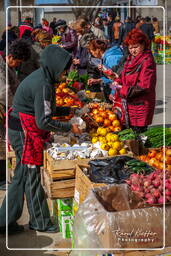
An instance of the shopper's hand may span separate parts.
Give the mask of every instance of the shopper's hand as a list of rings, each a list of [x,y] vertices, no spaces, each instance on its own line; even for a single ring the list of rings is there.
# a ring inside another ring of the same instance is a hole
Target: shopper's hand
[[[80,64],[80,59],[73,59],[73,64],[78,65]]]
[[[101,72],[103,70],[103,66],[104,65],[100,64],[99,63],[98,68]]]
[[[72,126],[71,131],[75,134],[81,134],[82,132],[78,127],[78,125],[76,124],[72,124]]]
[[[111,93],[109,96],[109,100],[112,101],[113,101],[113,95]]]

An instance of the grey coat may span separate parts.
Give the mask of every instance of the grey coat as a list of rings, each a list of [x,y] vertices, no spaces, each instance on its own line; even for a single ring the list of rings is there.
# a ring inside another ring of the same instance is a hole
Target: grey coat
[[[0,159],[5,159],[5,137],[4,118],[3,114],[4,115],[6,107],[6,88],[8,88],[8,106],[11,107],[13,98],[14,95],[16,90],[19,83],[19,82],[16,75],[15,69],[9,68],[8,69],[8,82],[7,84],[6,77],[6,64],[1,55],[0,57],[0,114],[1,112],[0,119]]]

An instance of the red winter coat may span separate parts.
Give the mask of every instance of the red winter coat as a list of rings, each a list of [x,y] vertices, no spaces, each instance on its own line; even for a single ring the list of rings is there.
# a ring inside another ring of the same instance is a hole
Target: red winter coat
[[[127,105],[129,118],[130,126],[136,126],[140,127],[150,125],[152,121],[154,113],[155,103],[155,99],[156,77],[156,65],[154,59],[150,50],[144,52],[133,58],[133,56],[129,55],[125,64],[123,70],[121,74],[121,79],[120,81],[122,85],[120,92],[120,96],[127,99]]]

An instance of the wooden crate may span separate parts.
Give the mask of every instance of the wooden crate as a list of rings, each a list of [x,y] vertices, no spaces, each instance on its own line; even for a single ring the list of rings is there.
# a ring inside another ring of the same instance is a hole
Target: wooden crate
[[[48,151],[44,151],[44,169],[46,169],[52,179],[53,180],[68,179],[75,178],[76,165],[80,163],[82,163],[87,164],[89,161],[89,159],[73,160],[55,160],[46,152]]]
[[[43,168],[41,169],[42,179],[42,184],[49,198],[53,199],[64,198],[69,198],[74,196],[75,184],[75,179],[57,180],[53,180],[50,176],[47,170]]]
[[[88,168],[90,167],[86,164],[78,165],[76,167],[76,175],[75,188],[75,192],[74,197],[75,201],[79,204],[83,202],[86,198],[91,189],[98,187],[106,186],[106,184],[102,183],[93,183],[84,173],[82,169],[84,168]]]

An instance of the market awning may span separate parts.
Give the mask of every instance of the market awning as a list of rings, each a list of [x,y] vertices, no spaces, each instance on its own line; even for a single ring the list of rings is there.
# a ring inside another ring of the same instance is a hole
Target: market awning
[[[35,5],[49,5],[53,4],[60,5],[64,5],[68,4],[68,0],[35,0]]]

